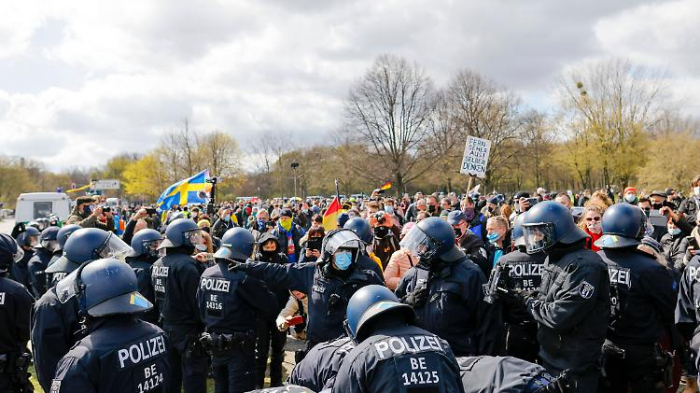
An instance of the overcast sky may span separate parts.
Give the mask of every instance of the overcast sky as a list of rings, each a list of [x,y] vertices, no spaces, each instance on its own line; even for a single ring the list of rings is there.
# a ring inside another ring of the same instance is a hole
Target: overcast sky
[[[401,0],[250,0],[246,1],[182,0],[108,1],[2,0],[0,10],[0,154],[28,157],[43,161],[51,170],[102,165],[109,157],[122,151],[145,152],[155,146],[163,133],[175,129],[184,117],[198,130],[224,130],[235,136],[243,147],[263,132],[293,132],[302,141],[315,141],[339,127],[343,119],[342,104],[349,87],[381,53],[394,53],[422,65],[440,87],[458,69],[471,68],[518,92],[528,106],[543,110],[551,109],[555,103],[552,93],[557,78],[569,68],[614,55],[666,70],[673,97],[685,100],[685,113],[700,114],[700,0],[646,2],[625,0],[560,1],[485,0],[425,1]]]

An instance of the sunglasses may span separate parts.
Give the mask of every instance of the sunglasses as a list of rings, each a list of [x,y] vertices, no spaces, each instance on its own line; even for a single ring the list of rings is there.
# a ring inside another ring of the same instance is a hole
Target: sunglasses
[[[601,217],[588,217],[587,216],[586,221],[600,221],[601,219]]]

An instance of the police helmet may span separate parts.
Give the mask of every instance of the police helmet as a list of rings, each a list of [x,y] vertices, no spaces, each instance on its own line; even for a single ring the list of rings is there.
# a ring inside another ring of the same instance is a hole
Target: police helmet
[[[163,238],[159,231],[151,229],[144,229],[137,232],[132,238],[131,243],[132,251],[126,256],[131,257],[145,256],[154,257],[158,256],[158,247]]]
[[[355,217],[348,220],[342,228],[351,230],[357,234],[360,239],[367,244],[372,243],[373,239],[372,231],[369,223],[365,220],[359,217]]]
[[[602,248],[618,248],[636,246],[641,243],[641,239],[644,237],[646,229],[646,217],[643,211],[637,206],[626,203],[618,203],[606,209],[602,218],[602,224],[603,236],[595,242],[595,245]]]
[[[356,291],[349,301],[346,311],[346,320],[345,325],[349,336],[357,341],[363,341],[368,334],[367,329],[370,321],[374,320],[378,316],[390,312],[394,313],[398,312],[409,322],[413,321],[415,317],[413,309],[408,305],[401,303],[395,294],[385,286],[379,285],[369,285],[363,287]]]
[[[419,258],[429,260],[435,258],[439,258],[449,262],[464,257],[464,254],[455,246],[455,232],[451,225],[444,220],[437,217],[430,217],[421,221],[410,230],[403,239],[400,244],[402,248],[408,249],[416,254]]]
[[[175,248],[183,246],[194,248],[197,244],[201,243],[201,230],[193,220],[182,218],[178,218],[167,225],[167,229],[165,231],[165,238],[160,244],[159,248]]]
[[[251,257],[255,244],[255,239],[251,232],[245,229],[238,227],[234,227],[225,232],[221,239],[221,246],[214,255],[214,259],[222,259],[232,261],[246,261]]]
[[[100,259],[83,266],[76,278],[81,286],[81,306],[91,317],[100,317],[117,314],[133,314],[149,310],[154,306],[138,292],[138,285],[136,276],[132,268],[124,262],[114,259]]]
[[[110,258],[123,260],[132,249],[113,233],[96,228],[83,228],[74,232],[66,241],[62,256],[49,266],[45,271],[49,273],[72,271],[78,266],[85,262],[103,258]]]
[[[60,229],[59,227],[52,226],[43,230],[39,238],[40,243],[42,247],[53,252],[58,249],[57,235]]]
[[[354,231],[342,228],[344,229],[336,229],[329,232],[324,238],[322,244],[322,260],[326,262],[330,261],[332,256],[340,249],[345,249],[353,252],[353,261],[355,261],[358,255],[358,251],[362,249],[363,245],[362,241]]]
[[[8,271],[9,267],[14,263],[18,262],[22,259],[24,255],[24,251],[10,235],[6,234],[0,234],[0,273],[4,273]]]
[[[31,247],[37,244],[32,244],[31,237],[37,237],[36,241],[41,234],[38,229],[32,226],[26,226],[25,231],[19,234],[17,238],[17,243],[21,246],[27,247]]]
[[[535,205],[529,209],[522,226],[527,254],[533,254],[542,251],[550,250],[556,243],[568,244],[572,244],[589,236],[575,224],[569,211],[565,206],[555,201],[545,201]]]
[[[72,233],[82,228],[80,225],[75,224],[72,224],[61,227],[57,235],[57,238],[59,249],[62,250],[64,249],[66,241],[70,237]]]
[[[512,236],[513,242],[516,247],[525,246],[525,243],[523,231],[523,226],[522,226],[525,221],[525,217],[527,212],[518,215],[515,220],[513,225]]]

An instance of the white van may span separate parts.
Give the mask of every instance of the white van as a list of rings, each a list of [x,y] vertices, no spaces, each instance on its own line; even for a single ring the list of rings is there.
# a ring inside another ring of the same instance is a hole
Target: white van
[[[67,219],[71,211],[71,200],[65,193],[45,192],[37,192],[33,193],[24,193],[19,195],[16,206],[15,215],[15,222],[21,222],[32,221],[41,218],[47,218],[52,214],[56,215],[62,221]]]

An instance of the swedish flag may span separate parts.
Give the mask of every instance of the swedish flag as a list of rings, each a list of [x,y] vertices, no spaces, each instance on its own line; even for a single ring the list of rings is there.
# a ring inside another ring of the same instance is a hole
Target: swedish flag
[[[199,203],[207,203],[206,191],[210,186],[206,181],[209,177],[208,169],[203,171],[189,178],[181,180],[167,188],[161,195],[156,203],[158,210],[162,211],[169,209],[175,205],[183,206],[188,204]]]

